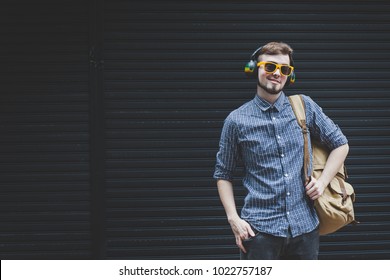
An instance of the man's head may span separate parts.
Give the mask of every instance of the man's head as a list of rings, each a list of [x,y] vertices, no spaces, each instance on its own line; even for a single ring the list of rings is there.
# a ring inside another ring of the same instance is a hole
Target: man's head
[[[245,66],[245,71],[248,75],[258,79],[258,86],[267,92],[273,94],[277,94],[287,85],[294,82],[295,76],[293,69],[293,63],[292,56],[293,50],[288,44],[280,42],[271,42],[256,50],[251,57],[251,61]]]

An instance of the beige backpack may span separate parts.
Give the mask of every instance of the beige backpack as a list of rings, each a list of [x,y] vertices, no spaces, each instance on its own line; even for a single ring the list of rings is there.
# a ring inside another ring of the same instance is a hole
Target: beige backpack
[[[343,165],[319,198],[313,202],[320,221],[319,231],[322,236],[336,231],[349,223],[359,223],[355,220],[353,204],[355,200],[355,195],[353,187],[345,181],[347,177],[345,166]],[[294,95],[289,97],[290,103],[292,107],[299,125],[302,129],[304,140],[304,163],[305,181],[308,182],[310,178],[308,172],[309,162],[310,156],[308,144],[308,136],[306,124],[305,104],[301,95]],[[312,140],[313,169],[312,176],[317,179],[320,177],[325,166],[329,154],[329,150],[317,142]]]

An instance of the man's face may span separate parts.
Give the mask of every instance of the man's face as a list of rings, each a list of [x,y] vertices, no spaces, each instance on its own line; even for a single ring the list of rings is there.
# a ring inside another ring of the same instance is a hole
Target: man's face
[[[273,73],[267,73],[264,68],[264,65],[261,65],[258,70],[258,86],[270,94],[275,94],[273,95],[279,94],[282,90],[286,82],[289,77],[281,74],[279,68]],[[288,55],[279,54],[277,55],[270,55],[264,54],[259,57],[259,61],[269,62],[273,62],[277,64],[283,64],[288,65],[290,64],[290,60]]]

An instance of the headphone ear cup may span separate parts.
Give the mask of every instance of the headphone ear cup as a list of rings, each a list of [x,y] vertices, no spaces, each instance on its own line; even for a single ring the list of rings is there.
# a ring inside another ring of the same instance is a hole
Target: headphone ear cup
[[[285,86],[291,85],[295,83],[296,76],[294,70],[289,77],[289,78],[286,82]]]
[[[256,76],[257,71],[257,67],[256,62],[257,61],[251,60],[245,65],[245,69],[244,70],[247,77],[251,77]]]
[[[258,55],[261,51],[263,47],[262,46],[260,47],[254,51],[250,57],[250,61],[245,65],[245,70],[244,68],[245,73],[248,78],[255,78],[257,79],[258,74],[257,59]]]

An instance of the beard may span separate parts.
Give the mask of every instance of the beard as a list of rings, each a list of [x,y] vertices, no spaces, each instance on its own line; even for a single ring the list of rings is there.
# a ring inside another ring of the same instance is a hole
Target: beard
[[[266,91],[268,93],[272,95],[276,95],[280,93],[283,89],[285,87],[279,87],[279,85],[271,84],[268,85],[268,86],[261,83],[259,79],[258,79],[257,83],[259,87]]]

